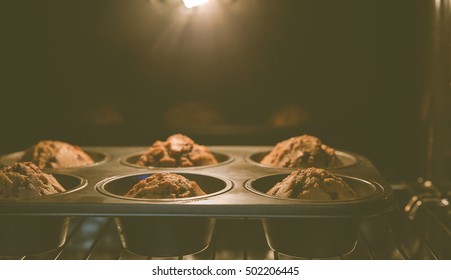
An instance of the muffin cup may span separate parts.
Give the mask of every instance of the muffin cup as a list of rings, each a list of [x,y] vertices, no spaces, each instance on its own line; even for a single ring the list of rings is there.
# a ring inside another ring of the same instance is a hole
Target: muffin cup
[[[337,157],[337,161],[325,167],[321,167],[324,169],[335,169],[340,168],[349,167],[358,163],[358,161],[356,157],[349,153],[341,151],[335,151],[336,157]],[[269,154],[269,150],[265,152],[260,152],[256,153],[246,156],[246,159],[250,162],[259,166],[267,168],[279,168],[295,170],[302,167],[281,167],[262,164],[260,163],[263,158],[268,154]]]
[[[87,165],[85,166],[88,167],[94,166],[102,164],[106,162],[110,159],[110,156],[107,154],[99,152],[88,150],[83,149],[85,153],[86,153],[91,157],[94,162],[93,164]],[[83,167],[82,165],[81,167]]]
[[[364,217],[370,216],[382,213],[385,210],[373,205],[375,198],[383,193],[384,189],[378,184],[365,180],[353,177],[336,175],[348,183],[358,196],[354,200],[324,201],[290,198],[283,198],[265,194],[269,189],[289,175],[289,173],[265,176],[246,182],[246,188],[255,193],[271,199],[284,200],[299,205],[299,210],[293,210],[293,217],[278,217],[261,219],[264,229],[267,242],[271,249],[287,255],[306,258],[330,258],[345,255],[354,249],[357,242],[361,223]]]
[[[215,219],[211,218],[183,217],[117,217],[115,220],[121,241],[123,247],[130,252],[141,255],[157,257],[167,257],[193,254],[207,248],[210,243],[214,228],[215,223]]]
[[[0,218],[1,227],[0,228],[0,256],[19,256],[39,254],[54,250],[60,247],[65,243],[67,231],[69,226],[70,218],[66,217],[58,217],[44,216],[40,217],[26,216],[5,216]]]
[[[198,166],[186,167],[162,167],[146,166],[138,165],[137,163],[140,157],[145,151],[143,151],[139,153],[136,153],[123,157],[120,161],[122,164],[133,167],[137,168],[152,169],[173,169],[171,168],[178,169],[196,169],[201,168],[212,167],[228,163],[232,161],[233,159],[229,156],[225,154],[213,152],[211,152],[214,156],[216,159],[218,163],[217,164],[207,165]]]
[[[118,231],[123,247],[130,252],[141,255],[157,257],[166,257],[193,254],[207,248],[210,243],[216,219],[209,217],[181,216],[164,216],[126,216],[116,217],[115,220]],[[105,181],[97,186],[98,190],[103,193],[118,198],[149,203],[188,203],[194,200],[198,200],[222,193],[228,190],[232,187],[232,183],[224,179],[206,175],[187,173],[176,173],[198,183],[207,195],[187,198],[165,199],[148,199],[123,197],[137,182],[155,173],[145,173],[113,178]]]
[[[270,248],[287,255],[308,258],[328,258],[345,255],[353,251],[356,245],[358,237],[361,221],[360,219],[332,218],[275,218],[273,219],[263,219],[262,222],[267,242]]]
[[[19,256],[39,254],[54,250],[62,246],[65,242],[70,221],[70,217],[50,216],[52,215],[44,216],[6,215],[0,217],[0,256]],[[76,191],[82,188],[86,185],[86,181],[79,177],[71,175],[61,174],[52,174],[57,180],[66,190],[66,192],[52,195],[20,199],[10,199],[0,200],[0,202],[13,202],[19,200],[32,203],[49,197],[56,197],[63,196]]]

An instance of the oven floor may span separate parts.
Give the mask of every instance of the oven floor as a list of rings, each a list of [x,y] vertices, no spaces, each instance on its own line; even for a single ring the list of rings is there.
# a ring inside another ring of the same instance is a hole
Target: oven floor
[[[252,219],[218,219],[212,241],[208,248],[197,254],[168,258],[154,258],[150,256],[139,256],[122,249],[120,241],[113,219],[106,217],[85,217],[83,218],[73,218],[70,227],[66,244],[62,248],[42,255],[26,256],[15,258],[28,260],[37,259],[49,259],[74,260],[87,259],[102,260],[125,259],[184,259],[193,260],[202,259],[233,260],[242,259],[246,260],[291,259],[299,259],[273,251],[268,247],[260,221]],[[442,222],[436,212],[430,207],[424,207],[413,220],[409,220],[405,214],[400,209],[396,209],[387,215],[368,219],[363,222],[356,248],[350,253],[333,259],[340,259],[368,260],[375,259],[451,259],[450,240],[450,233],[448,225]]]

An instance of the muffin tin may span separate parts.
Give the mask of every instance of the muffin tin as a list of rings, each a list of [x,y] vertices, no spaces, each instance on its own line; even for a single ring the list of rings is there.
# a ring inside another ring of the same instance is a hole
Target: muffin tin
[[[292,255],[314,257],[326,257],[342,254],[352,250],[358,231],[360,222],[363,218],[381,214],[390,210],[395,206],[392,190],[369,160],[362,156],[351,152],[336,151],[343,165],[333,166],[330,171],[348,181],[362,197],[347,201],[314,201],[291,199],[283,199],[263,194],[276,181],[288,175],[292,169],[263,166],[257,161],[272,148],[265,146],[213,146],[209,149],[219,158],[218,165],[183,168],[158,168],[137,166],[133,162],[139,154],[143,153],[148,147],[90,147],[85,149],[88,153],[102,155],[100,161],[92,166],[58,169],[58,173],[78,176],[87,182],[85,187],[60,196],[21,200],[0,200],[0,216],[26,216],[30,215],[67,217],[74,216],[115,216],[124,247],[138,253],[156,256],[178,255],[203,249],[208,245],[214,225],[214,218],[224,217],[237,218],[253,218],[262,219],[269,245],[274,249]],[[164,171],[176,173],[198,182],[208,195],[184,199],[133,199],[122,197],[138,180],[155,173]],[[0,159],[0,164],[10,164],[20,158],[21,152],[8,155]],[[138,228],[146,228],[149,241],[144,245],[135,241],[146,237],[140,232],[137,236]],[[175,234],[171,241],[163,242],[164,237],[170,233],[182,231],[183,236]],[[311,231],[326,232],[324,236],[315,240],[308,238],[321,235]],[[318,250],[318,241],[330,245],[322,245],[323,249]],[[188,233],[187,228],[195,228],[197,232]],[[185,236],[198,236],[199,242]],[[175,248],[163,249],[170,244]],[[300,242],[301,238],[311,242]],[[175,245],[172,240],[180,240]],[[48,168],[47,172],[56,171]],[[333,251],[326,247],[334,247]],[[191,247],[186,244],[195,244]]]

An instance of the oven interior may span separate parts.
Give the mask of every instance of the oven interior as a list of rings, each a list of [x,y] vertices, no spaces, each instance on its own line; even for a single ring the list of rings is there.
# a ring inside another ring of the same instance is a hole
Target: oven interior
[[[3,79],[0,116],[2,120],[1,155],[21,150],[42,139],[56,139],[84,146],[144,146],[175,133],[183,133],[206,145],[272,145],[289,137],[306,133],[317,136],[330,146],[362,154],[369,158],[394,189],[398,207],[386,215],[366,219],[362,225],[355,251],[335,259],[451,259],[450,178],[451,170],[450,25],[451,1],[360,1],[354,0],[334,1],[292,0],[274,1],[212,0],[203,6],[187,10],[179,0],[91,1],[66,1],[44,0],[25,3],[14,1],[2,2],[4,29],[1,50]],[[131,254],[122,248],[112,217],[73,217],[65,246],[46,254],[16,257],[20,259],[159,259]],[[170,259],[294,259],[268,248],[259,219],[222,218],[217,221],[211,245],[200,253],[175,257]]]

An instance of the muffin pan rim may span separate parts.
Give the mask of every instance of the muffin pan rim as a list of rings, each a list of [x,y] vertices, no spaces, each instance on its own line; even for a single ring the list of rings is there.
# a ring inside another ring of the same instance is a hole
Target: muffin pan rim
[[[163,203],[188,202],[192,201],[205,199],[213,196],[220,195],[229,191],[233,189],[234,185],[233,181],[227,178],[202,174],[186,172],[169,172],[180,175],[189,174],[195,175],[214,178],[222,181],[225,183],[225,187],[218,192],[210,193],[205,195],[186,198],[178,198],[170,199],[172,198],[160,199],[136,198],[117,195],[106,190],[105,185],[111,182],[129,177],[133,177],[138,176],[155,174],[160,172],[155,172],[149,171],[147,172],[141,172],[133,174],[115,176],[107,178],[97,183],[94,187],[96,191],[103,195],[104,195],[120,199],[122,199],[142,202],[157,203]],[[130,190],[131,188],[134,186],[130,186]]]
[[[346,175],[334,174],[336,177],[342,178],[359,181],[372,186],[377,190],[373,194],[356,198],[357,199],[337,200],[316,200],[308,199],[290,198],[286,198],[267,194],[259,191],[251,186],[253,182],[259,179],[276,176],[284,175],[288,176],[291,173],[286,173],[280,172],[253,178],[251,178],[245,181],[244,186],[247,190],[257,195],[265,197],[271,199],[277,199],[287,201],[297,202],[301,202],[307,205],[317,205],[321,204],[321,206],[332,205],[347,204],[351,203],[353,204],[360,203],[364,203],[371,199],[376,199],[380,196],[385,192],[385,188],[381,185],[374,181]]]
[[[129,162],[129,159],[135,157],[142,155],[145,151],[144,149],[144,151],[136,152],[132,154],[126,155],[119,158],[119,162],[124,165],[127,166],[143,170],[158,170],[156,171],[168,169],[181,170],[195,170],[205,168],[210,168],[219,166],[232,163],[235,159],[229,155],[224,153],[215,152],[210,150],[210,151],[214,156],[218,155],[227,157],[227,159],[216,164],[198,166],[186,167],[163,167],[147,166],[137,165],[139,164]]]

